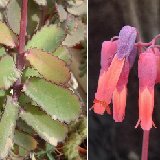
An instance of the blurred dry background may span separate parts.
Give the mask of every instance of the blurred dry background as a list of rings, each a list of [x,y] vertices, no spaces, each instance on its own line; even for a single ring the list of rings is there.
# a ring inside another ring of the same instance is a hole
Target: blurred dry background
[[[131,25],[137,27],[140,33],[142,39],[147,42],[160,32],[160,0],[89,0],[89,68],[89,106],[91,108],[94,97],[96,90],[100,67],[100,57],[101,43],[105,40],[110,40],[111,37],[118,35],[121,28],[125,25]],[[140,128],[136,129],[134,127],[138,119],[138,88],[137,65],[137,61],[130,73],[128,87],[128,93],[126,113],[125,119],[123,123],[114,123],[112,117],[108,115],[100,116],[94,114],[93,111],[89,111],[89,160],[139,160],[140,158],[143,132]],[[156,160],[160,159],[160,87],[157,85],[155,88],[155,106],[153,118],[154,122],[156,123],[157,129],[153,128],[150,135],[149,154],[149,160]]]

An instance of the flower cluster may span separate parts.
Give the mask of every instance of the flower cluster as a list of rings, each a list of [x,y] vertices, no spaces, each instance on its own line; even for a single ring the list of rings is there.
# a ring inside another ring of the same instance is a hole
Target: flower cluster
[[[139,119],[137,123],[136,128],[140,123],[142,130],[150,130],[153,124],[152,117],[153,110],[154,104],[154,87],[156,83],[160,82],[160,52],[158,48],[159,46],[155,45],[156,38],[160,36],[155,37],[150,43],[143,43],[140,41],[138,41],[138,34],[136,28],[129,26],[124,26],[121,30],[117,39],[114,38],[110,41],[104,41],[102,45],[101,54],[101,67],[97,91],[95,97],[93,108],[94,112],[101,115],[105,113],[105,110],[109,114],[111,114],[110,106],[111,100],[113,104],[113,119],[117,122],[122,122],[124,118],[125,114],[126,103],[127,93],[127,86],[129,73],[135,61],[136,56],[139,56],[138,63],[139,92]]]

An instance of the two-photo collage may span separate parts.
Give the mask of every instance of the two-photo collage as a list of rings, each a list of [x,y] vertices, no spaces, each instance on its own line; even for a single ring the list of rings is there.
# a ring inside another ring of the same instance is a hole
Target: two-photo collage
[[[0,0],[0,160],[160,160],[160,43],[160,0]]]

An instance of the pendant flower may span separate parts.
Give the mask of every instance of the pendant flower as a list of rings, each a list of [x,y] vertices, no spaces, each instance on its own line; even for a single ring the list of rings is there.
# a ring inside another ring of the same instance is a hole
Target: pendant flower
[[[154,105],[154,89],[155,83],[157,76],[157,70],[156,59],[156,55],[152,52],[154,51],[147,51],[145,52],[140,54],[138,64],[138,68],[139,86],[139,118],[138,122],[136,126],[137,127],[139,123],[141,124],[141,128],[144,130],[149,130],[152,128],[152,124],[154,124],[152,120],[152,116]]]
[[[144,131],[142,149],[142,154],[141,159],[146,160],[148,159],[148,154],[149,134],[153,124],[154,128],[155,126],[152,117],[154,106],[154,90],[155,84],[160,83],[160,45],[155,42],[160,38],[160,34],[154,37],[150,42],[146,43],[142,42],[138,36],[136,44],[135,41],[137,36],[137,32],[135,28],[128,26],[124,26],[120,32],[119,36],[117,41],[106,41],[102,44],[101,59],[101,67],[100,74],[98,82],[98,88],[95,97],[93,108],[95,113],[100,114],[104,114],[105,110],[108,114],[112,114],[109,106],[112,99],[113,105],[113,119],[117,122],[122,122],[124,118],[125,114],[126,103],[127,95],[127,86],[129,73],[131,69],[134,64],[136,56],[138,57],[138,67],[139,89],[139,118],[137,123],[135,127],[136,129],[140,125]]]
[[[156,58],[157,72],[157,74],[156,83],[160,83],[160,52],[158,48],[154,48],[153,50],[155,54]]]
[[[99,77],[97,93],[95,94],[94,107],[93,105],[94,111],[95,113],[100,114],[104,114],[105,110],[106,110],[109,115],[111,112],[109,107],[108,106],[106,99],[106,90],[104,90],[105,86],[105,76],[108,69],[116,52],[117,48],[117,41],[105,41],[102,43],[101,56],[101,64],[100,77]]]
[[[116,87],[113,93],[113,118],[115,121],[116,122],[122,122],[124,118],[126,105],[127,89],[128,78],[129,72],[129,62],[127,59],[126,61],[123,68],[122,72],[120,76]]]
[[[127,81],[124,77],[128,79],[129,70],[127,66],[131,66],[127,63],[129,63],[128,58],[134,48],[135,40],[136,40],[137,32],[135,28],[130,26],[127,26],[123,27],[119,34],[119,39],[116,41],[112,42],[112,41],[108,42],[105,49],[103,45],[102,44],[101,61],[101,66],[100,77],[99,77],[97,93],[95,94],[95,98],[93,108],[94,108],[94,112],[100,114],[104,114],[105,110],[110,114],[111,112],[109,106],[111,102],[112,96],[114,95],[113,99],[115,108],[114,113],[115,121],[122,121],[123,118],[119,118],[117,117],[122,117],[124,116],[124,109],[121,110],[120,106],[124,108],[125,104],[124,101],[126,101],[126,93],[127,93],[125,89],[127,82]],[[117,106],[119,105],[117,104],[121,101],[121,105]],[[123,79],[123,77],[126,81],[119,79]],[[120,112],[123,112],[121,116]],[[120,99],[123,97],[123,100]]]

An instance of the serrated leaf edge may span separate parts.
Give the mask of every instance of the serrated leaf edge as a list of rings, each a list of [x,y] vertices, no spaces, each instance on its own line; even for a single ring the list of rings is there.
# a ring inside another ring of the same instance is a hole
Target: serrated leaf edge
[[[7,21],[2,22],[1,20],[0,23],[2,23],[6,25],[10,31],[14,33],[16,37],[17,41],[15,42],[15,46],[9,46],[7,45],[1,44],[4,45],[4,49],[5,47],[9,47],[13,49],[14,48],[18,46],[18,34],[15,33],[10,26]],[[8,2],[7,6],[9,4]],[[9,2],[10,2],[10,1],[9,0]]]
[[[38,70],[37,70],[40,75],[47,81],[53,84],[59,85],[60,86],[64,86],[70,81],[71,77],[71,71],[69,67],[65,61],[56,56],[55,56],[50,52],[45,51],[42,49],[40,49],[35,47],[30,49],[26,52],[25,56],[26,58],[28,54],[32,54],[28,52],[31,51],[29,50],[35,49],[39,50],[47,54],[51,55],[64,63],[64,67],[66,67],[68,71],[69,75],[68,78],[65,83],[58,83],[52,82],[52,81],[47,79],[40,73],[39,72]],[[34,68],[35,69],[33,65],[29,64]]]
[[[29,96],[32,95],[27,91],[26,90],[28,83],[29,85],[29,80],[31,79],[41,79],[39,78],[30,78],[30,79],[29,78],[23,86],[23,90],[22,91],[29,97],[39,105],[37,106],[41,108],[39,109],[41,109],[54,120],[57,120],[62,123],[65,122],[67,124],[68,124],[73,121],[79,118],[80,115],[82,111],[81,104],[80,106],[80,110],[78,114],[77,114],[78,116],[75,115],[69,122],[69,120],[67,121],[63,120],[59,118],[55,115],[52,115],[45,110],[45,107],[41,106],[42,105],[37,102],[36,101],[33,95],[33,98]],[[75,97],[79,103],[80,105],[81,103],[79,102],[81,102],[79,97],[75,94],[74,93],[73,91],[65,87],[55,84],[54,85],[55,85],[64,89],[67,90],[70,95]],[[48,81],[45,82],[52,84],[53,85],[53,83],[52,83]],[[65,107],[64,108],[65,110]]]
[[[31,41],[34,36],[36,36],[36,34],[40,32],[45,28],[47,28],[53,26],[59,27],[64,30],[64,33],[65,35],[60,45],[58,46],[62,45],[62,43],[65,39],[67,36],[66,29],[64,29],[56,24],[45,24],[41,29],[36,31],[31,37],[28,41],[25,47],[27,47],[28,43]],[[35,48],[40,49],[45,52],[47,52],[49,51],[46,51],[43,49],[35,47],[32,47],[28,49],[25,48],[26,52],[28,52],[28,50],[33,49]],[[52,53],[55,52],[57,48],[53,50]],[[50,53],[51,52],[49,52],[49,53]]]
[[[1,152],[0,159],[2,159],[6,157],[13,146],[14,140],[13,142],[14,135],[14,131],[16,127],[16,123],[15,121],[15,125],[14,123],[11,127],[11,132],[13,133],[10,138],[9,136],[6,143],[7,145],[5,147],[4,151],[6,152],[2,153]],[[14,105],[15,108],[16,106],[18,110],[19,106],[18,102],[16,102],[9,96],[7,96],[6,106],[5,104],[6,107],[7,103],[10,103],[7,101],[12,101]],[[17,113],[17,119],[16,120],[18,119],[19,115],[19,113]]]
[[[30,127],[38,133],[38,135],[49,143],[55,146],[60,142],[63,142],[65,140],[68,130],[66,125],[57,120],[53,120],[58,122],[62,124],[60,125],[64,125],[62,126],[64,127],[66,131],[65,136],[63,139],[57,140],[53,137],[49,137],[46,133],[42,132],[41,134],[38,130],[38,127],[35,128],[37,129],[33,128],[29,123],[27,123],[28,122],[24,119],[23,118],[24,111],[25,112],[27,111],[23,110],[20,112],[20,116],[22,120],[24,120]],[[46,115],[50,117],[47,113]],[[45,110],[44,113],[46,113]]]

